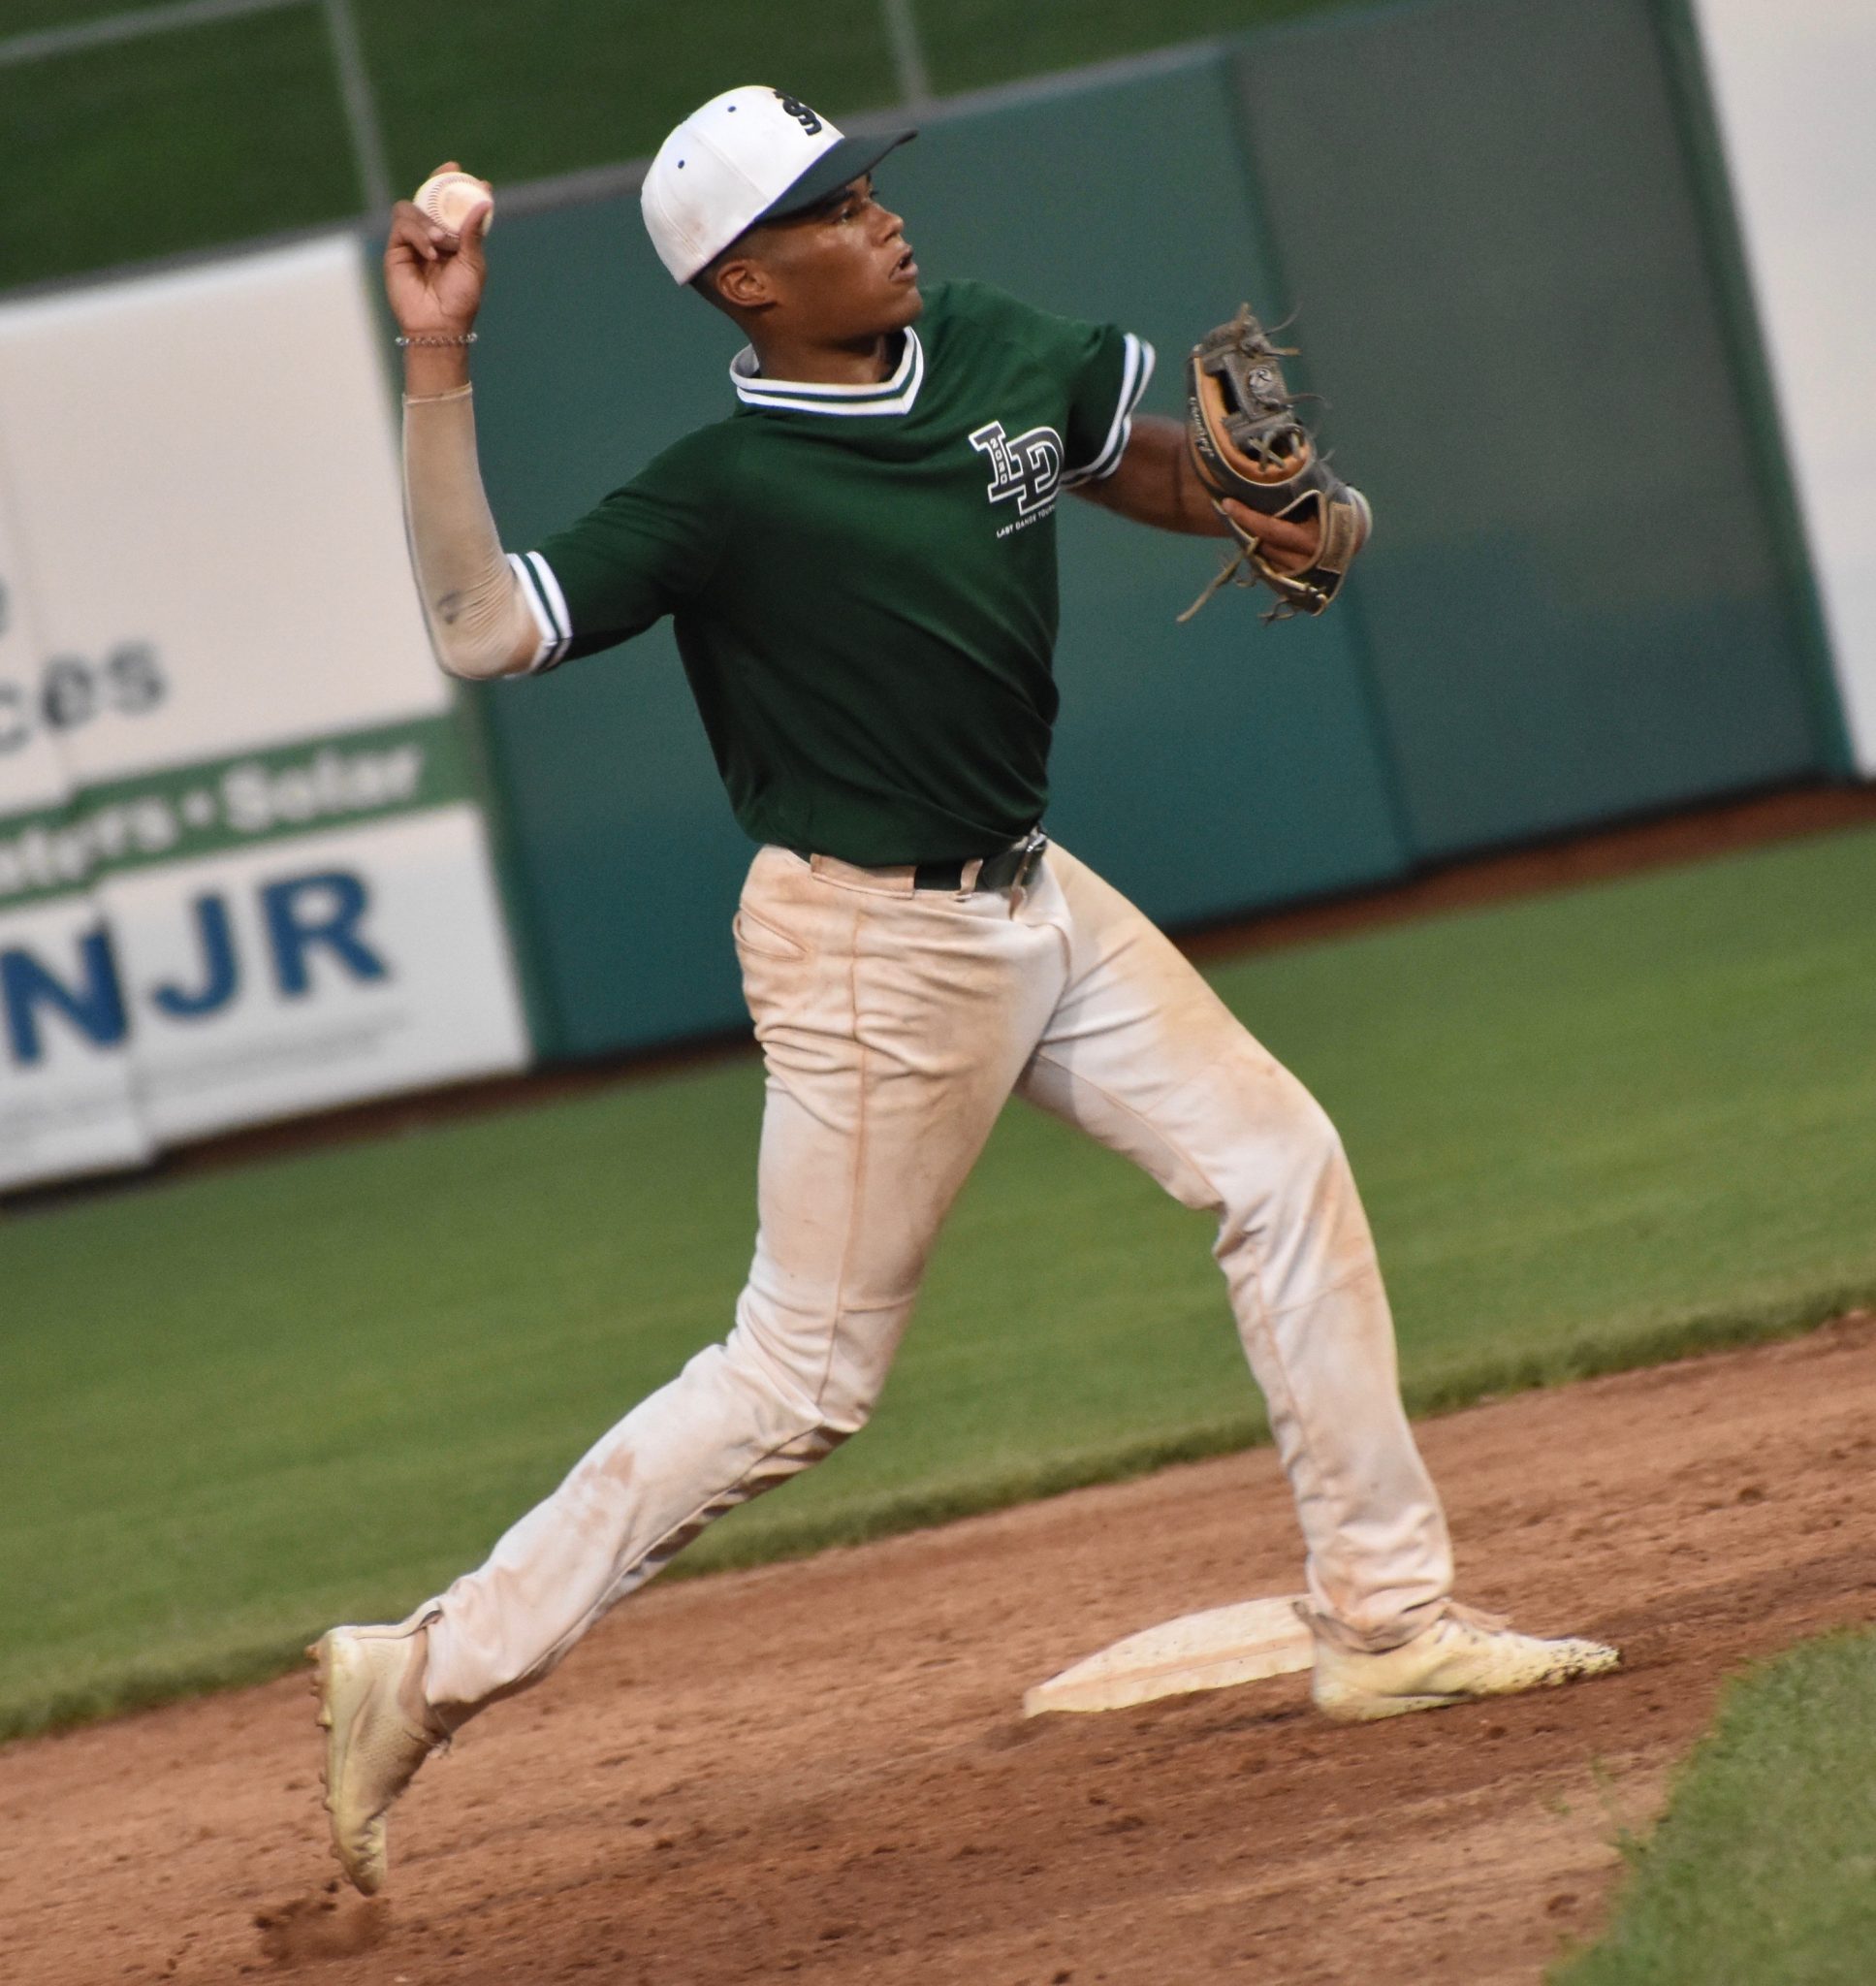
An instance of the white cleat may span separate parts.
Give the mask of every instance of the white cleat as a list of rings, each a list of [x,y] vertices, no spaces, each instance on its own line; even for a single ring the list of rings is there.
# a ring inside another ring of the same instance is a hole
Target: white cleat
[[[365,1895],[374,1895],[388,1874],[385,1814],[431,1751],[446,1742],[443,1732],[413,1715],[409,1701],[413,1663],[421,1662],[425,1646],[422,1630],[400,1625],[334,1627],[306,1651],[318,1668],[313,1689],[319,1704],[316,1721],[328,1734],[324,1778],[334,1851],[347,1878]]]
[[[1622,1658],[1615,1648],[1585,1639],[1542,1639],[1513,1631],[1501,1619],[1450,1601],[1431,1625],[1400,1647],[1379,1652],[1351,1651],[1317,1631],[1312,1692],[1317,1709],[1337,1721],[1366,1721],[1489,1697],[1558,1685],[1614,1671]]]

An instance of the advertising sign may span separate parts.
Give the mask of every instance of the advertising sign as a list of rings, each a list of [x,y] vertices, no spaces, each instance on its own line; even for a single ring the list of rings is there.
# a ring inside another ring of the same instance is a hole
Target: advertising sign
[[[173,275],[0,308],[0,567],[9,619],[0,639],[0,1184],[134,1161],[158,1143],[365,1097],[521,1065],[527,1045],[474,782],[448,687],[431,660],[408,572],[384,377],[357,243],[347,237]]]
[[[125,1027],[111,977],[100,909],[85,886],[93,866],[87,828],[73,813],[71,786],[56,740],[64,704],[60,677],[27,622],[19,556],[4,487],[0,487],[0,1191],[33,1178],[132,1164],[147,1156],[151,1147],[132,1102]]]
[[[1876,370],[1870,363],[1870,326],[1876,319],[1876,256],[1870,238],[1872,203],[1876,203],[1876,134],[1868,110],[1876,82],[1876,17],[1865,0],[1802,0],[1773,8],[1759,0],[1698,0],[1696,6],[1783,427],[1859,769],[1876,778]]]

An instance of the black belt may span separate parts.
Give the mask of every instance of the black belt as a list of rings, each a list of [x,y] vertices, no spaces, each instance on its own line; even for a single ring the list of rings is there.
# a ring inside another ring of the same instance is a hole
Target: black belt
[[[1048,847],[1048,837],[1038,826],[1008,847],[983,859],[971,887],[986,891],[1026,885]],[[968,858],[948,861],[919,863],[913,870],[914,890],[961,890]]]

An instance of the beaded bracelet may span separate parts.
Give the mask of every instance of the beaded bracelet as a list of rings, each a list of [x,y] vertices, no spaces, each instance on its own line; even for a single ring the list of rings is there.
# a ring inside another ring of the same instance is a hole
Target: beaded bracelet
[[[437,335],[398,336],[394,341],[399,347],[434,347],[466,346],[477,342],[478,333],[471,331],[461,335],[445,336]]]

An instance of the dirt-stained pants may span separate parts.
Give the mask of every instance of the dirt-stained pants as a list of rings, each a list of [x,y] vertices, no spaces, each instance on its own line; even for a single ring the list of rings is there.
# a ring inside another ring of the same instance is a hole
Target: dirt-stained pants
[[[755,1256],[728,1340],[705,1349],[600,1439],[558,1487],[429,1607],[428,1695],[449,1722],[545,1675],[602,1614],[648,1580],[715,1517],[818,1460],[863,1425],[879,1395],[940,1224],[1013,1089],[1129,1157],[1180,1201],[1218,1218],[1216,1255],[1297,1504],[1313,1602],[1353,1643],[1387,1647],[1418,1629],[1449,1592],[1451,1571],[1446,1522],[1399,1403],[1393,1331],[1366,1221],[1338,1137],[1320,1107],[1238,1022],[1172,945],[1122,896],[1058,846],[1023,891],[916,892],[900,877],[766,848],[753,860],[735,927],[747,996],[768,1067]]]

